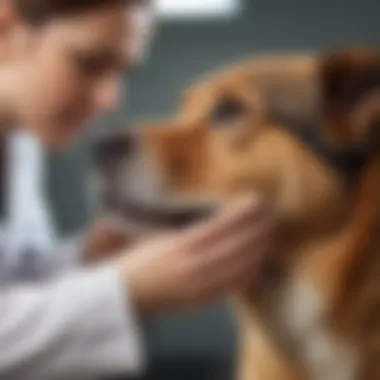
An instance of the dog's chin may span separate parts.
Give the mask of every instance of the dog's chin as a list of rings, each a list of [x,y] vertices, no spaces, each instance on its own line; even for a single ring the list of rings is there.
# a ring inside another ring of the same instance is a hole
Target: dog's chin
[[[138,225],[172,229],[181,228],[186,227],[212,216],[218,207],[214,204],[197,204],[163,203],[150,203],[129,199],[117,200],[113,198],[107,200],[107,207],[130,223]]]

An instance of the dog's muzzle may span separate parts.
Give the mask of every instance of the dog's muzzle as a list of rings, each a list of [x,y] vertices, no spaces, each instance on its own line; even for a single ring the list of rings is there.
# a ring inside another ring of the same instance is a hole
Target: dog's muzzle
[[[105,135],[100,135],[94,138],[92,145],[92,154],[96,168],[106,174],[111,174],[121,162],[127,160],[137,151],[139,143],[137,136],[133,133],[127,130],[123,130],[122,132],[113,133]]]

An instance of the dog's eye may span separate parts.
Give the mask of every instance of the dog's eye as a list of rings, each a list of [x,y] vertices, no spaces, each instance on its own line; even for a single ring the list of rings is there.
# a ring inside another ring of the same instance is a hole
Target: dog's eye
[[[216,123],[226,123],[234,121],[245,114],[247,110],[245,104],[239,100],[234,98],[225,98],[220,102],[216,105],[212,112],[211,116],[211,120]]]

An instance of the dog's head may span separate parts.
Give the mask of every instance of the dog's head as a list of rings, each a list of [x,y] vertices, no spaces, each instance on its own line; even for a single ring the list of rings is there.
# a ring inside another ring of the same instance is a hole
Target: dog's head
[[[178,115],[172,119],[124,130],[120,133],[100,140],[95,149],[97,161],[105,192],[113,207],[143,220],[167,223],[184,223],[208,212],[225,200],[241,192],[256,191],[272,205],[282,218],[300,223],[310,220],[327,225],[333,213],[347,207],[348,188],[353,185],[346,180],[351,167],[337,166],[330,156],[324,157],[324,147],[319,151],[311,148],[308,141],[300,137],[305,135],[305,129],[310,129],[339,159],[354,147],[366,155],[376,136],[380,115],[380,52],[373,49],[349,49],[344,51],[318,55],[274,55],[258,58],[205,79],[187,92]]]

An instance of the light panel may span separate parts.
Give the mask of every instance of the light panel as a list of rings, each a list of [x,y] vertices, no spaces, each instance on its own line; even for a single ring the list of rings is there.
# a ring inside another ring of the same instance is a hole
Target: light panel
[[[241,0],[156,0],[156,11],[161,19],[167,20],[200,19],[217,19],[230,18],[236,16],[239,12],[241,8]]]

